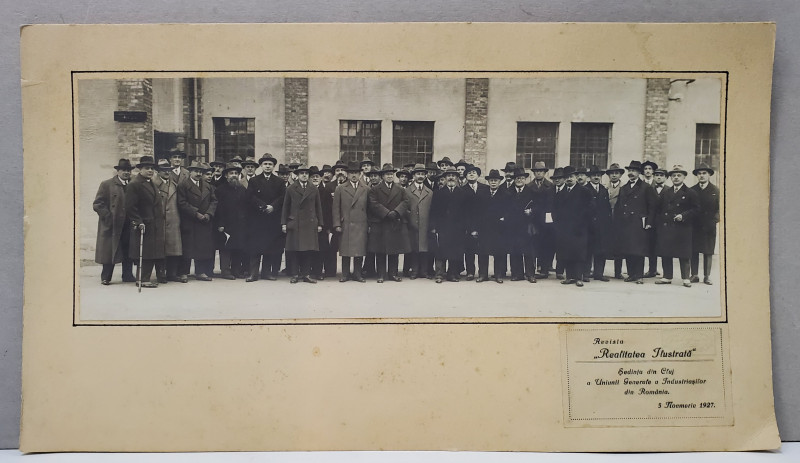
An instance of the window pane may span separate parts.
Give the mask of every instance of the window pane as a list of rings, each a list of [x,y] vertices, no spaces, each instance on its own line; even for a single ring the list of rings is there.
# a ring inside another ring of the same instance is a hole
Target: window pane
[[[236,156],[243,158],[254,153],[255,139],[255,118],[213,118],[215,146],[215,153],[214,159],[226,162]]]
[[[589,167],[596,165],[604,169],[607,167],[611,134],[612,123],[572,123],[571,128],[570,164],[574,167]]]
[[[717,170],[719,169],[720,157],[720,124],[697,124],[696,129],[696,134],[695,167],[699,166],[702,162]]]
[[[517,158],[516,162],[526,168],[532,168],[535,162],[540,161],[544,162],[547,168],[552,169],[555,167],[555,162],[558,133],[558,122],[517,122]]]
[[[433,145],[434,121],[393,121],[393,146],[392,161],[394,166],[399,168],[406,164],[415,164],[419,163],[426,164],[433,161]]]
[[[376,121],[340,120],[340,158],[345,162],[358,162],[366,158],[372,160],[376,165],[380,165],[380,131],[381,121]]]

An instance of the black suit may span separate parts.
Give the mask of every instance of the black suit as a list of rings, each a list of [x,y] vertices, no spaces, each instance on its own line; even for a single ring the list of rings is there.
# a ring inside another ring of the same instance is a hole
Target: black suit
[[[509,206],[506,221],[508,234],[511,274],[512,281],[528,278],[535,278],[535,261],[534,236],[536,232],[533,218],[541,212],[537,209],[536,199],[531,189],[526,184],[521,191],[516,187],[509,189]],[[524,213],[527,208],[533,210],[529,216]]]
[[[464,248],[465,252],[464,257],[465,268],[468,276],[475,275],[476,273],[475,257],[478,256],[478,266],[479,274],[485,278],[488,273],[488,261],[489,255],[481,245],[482,237],[480,236],[478,219],[487,206],[487,204],[490,194],[488,185],[476,182],[476,191],[468,184],[461,187],[467,197],[465,206],[466,222],[467,227]],[[478,236],[472,236],[472,232],[477,232]]]
[[[247,190],[247,199],[250,206],[247,223],[247,250],[251,257],[251,277],[257,279],[263,255],[263,266],[260,272],[261,277],[276,276],[280,269],[281,257],[285,238],[281,229],[281,210],[283,205],[286,188],[285,182],[275,174],[270,175],[268,179],[264,174],[253,177],[249,182]],[[272,206],[272,212],[267,212],[267,206]]]
[[[588,242],[589,226],[591,219],[592,198],[590,193],[584,186],[576,185],[570,189],[566,187],[557,196],[554,203],[553,217],[557,232],[556,241],[557,251],[559,258],[559,263],[564,265],[567,280],[578,280],[584,278],[585,263],[588,252]]]
[[[449,187],[444,187],[434,191],[431,205],[429,223],[430,230],[435,232],[434,240],[436,241],[436,270],[437,278],[443,277],[446,271],[448,279],[454,280],[458,279],[461,263],[463,258],[466,227],[464,211],[468,200],[467,193],[457,186],[451,191]]]

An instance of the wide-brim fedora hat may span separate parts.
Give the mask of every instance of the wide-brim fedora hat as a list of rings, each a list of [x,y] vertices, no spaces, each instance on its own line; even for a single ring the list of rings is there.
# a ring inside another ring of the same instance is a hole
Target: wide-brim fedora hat
[[[155,167],[153,168],[157,167],[157,165],[153,157],[148,155],[144,155],[146,156],[142,156],[136,165],[136,168],[139,169],[146,166]]]
[[[533,168],[531,170],[535,172],[540,171],[545,172],[549,171],[549,167],[548,169],[543,161],[536,161],[534,164]]]
[[[600,174],[598,175],[602,175],[606,172],[597,165],[592,165],[589,169],[589,170],[588,174],[591,175]]]
[[[303,164],[297,163],[296,167],[293,168],[294,173],[307,172],[311,173],[311,167]],[[291,164],[289,166],[291,169]]]
[[[131,163],[129,159],[123,158],[118,160],[118,162],[116,166],[114,166],[114,169],[119,170],[128,171],[133,169],[133,165]]]
[[[500,174],[498,169],[491,169],[488,175],[484,177],[487,180],[495,179],[502,180],[506,177]]]
[[[157,163],[157,169],[161,171],[167,171],[172,170],[172,167],[170,163],[167,159],[159,159]]]
[[[277,159],[271,154],[269,153],[264,153],[261,157],[258,162],[258,165],[260,165],[267,161],[271,161],[274,165],[277,165],[278,163]]]
[[[224,168],[226,165],[226,163],[221,161],[215,160],[209,163],[211,167],[214,167],[219,166]]]
[[[643,171],[645,167],[650,166],[654,171],[659,168],[658,164],[650,160],[648,160],[644,162],[640,165]]]
[[[563,175],[565,178],[577,173],[575,167],[571,166],[567,166],[563,168]]]
[[[705,163],[701,163],[698,167],[695,168],[692,172],[695,176],[698,175],[698,172],[703,171],[707,171],[712,177],[715,173],[714,169]]]
[[[514,162],[507,162],[504,168],[500,170],[502,170],[504,172],[509,173],[513,173],[513,172],[516,168],[516,163]]]
[[[606,174],[610,174],[615,172],[624,173],[625,169],[621,167],[618,163],[612,163],[609,167],[605,172]]]
[[[347,165],[343,165],[343,163],[338,163],[333,167],[337,168],[344,167],[348,173],[361,172],[361,167],[359,162],[355,161],[350,161]]]
[[[670,176],[674,173],[682,173],[685,177],[686,175],[687,177],[688,173],[683,167],[684,166],[677,164],[679,165],[674,165],[672,169],[668,172],[669,177]]]
[[[518,167],[513,170],[513,175],[512,173],[513,178],[523,177],[527,178],[530,174],[526,172],[524,168]]]
[[[398,172],[398,169],[394,167],[391,163],[385,163],[381,169],[380,168],[379,172],[381,175],[387,173],[393,173]]]
[[[625,167],[626,169],[630,170],[634,169],[639,171],[640,172],[644,171],[643,170],[642,164],[641,162],[636,160],[632,160],[629,164],[629,165]]]
[[[416,163],[411,170],[412,175],[413,174],[419,172],[427,173],[428,169],[425,165],[421,163]],[[439,168],[435,169],[438,170],[438,169]]]
[[[466,174],[472,171],[476,171],[478,176],[482,176],[482,170],[477,166],[472,164],[468,164],[464,173]]]
[[[364,159],[360,161],[360,166],[369,165],[373,166],[376,164],[370,159],[365,157]]]
[[[559,179],[564,178],[564,168],[562,167],[557,167],[556,169],[555,167],[553,174],[549,177],[552,179]]]
[[[451,161],[449,157],[443,157],[441,160],[437,161],[437,165],[439,165],[443,164],[447,166],[452,166],[454,165],[452,161]]]
[[[228,172],[233,171],[237,171],[235,172],[241,173],[242,169],[241,167],[231,163],[226,164],[225,170],[224,168],[221,175],[226,176]]]

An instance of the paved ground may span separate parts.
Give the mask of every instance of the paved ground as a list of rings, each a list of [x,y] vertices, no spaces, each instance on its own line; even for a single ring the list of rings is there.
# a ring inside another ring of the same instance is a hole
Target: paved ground
[[[288,278],[247,283],[242,280],[230,281],[216,278],[211,283],[191,280],[185,284],[172,282],[138,293],[134,283],[121,283],[118,269],[111,286],[102,286],[99,281],[100,265],[82,266],[79,282],[79,321],[209,321],[344,319],[362,322],[375,318],[404,320],[474,317],[504,318],[541,317],[562,319],[573,317],[710,317],[721,315],[719,272],[715,256],[712,286],[696,283],[690,288],[682,287],[677,277],[671,285],[655,285],[653,278],[640,285],[614,280],[607,282],[592,281],[581,288],[563,285],[553,277],[534,284],[524,281],[503,283],[466,281],[437,284],[430,280],[421,279],[379,284],[372,280],[362,283],[327,279],[314,285],[306,283],[289,284]]]

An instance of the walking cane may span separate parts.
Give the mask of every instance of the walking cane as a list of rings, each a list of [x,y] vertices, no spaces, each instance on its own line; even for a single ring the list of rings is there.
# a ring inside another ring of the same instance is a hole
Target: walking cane
[[[143,222],[140,226],[140,232],[139,255],[139,264],[137,270],[137,280],[138,292],[141,293],[142,282],[141,281],[142,272],[143,250],[143,240],[145,229]]]

